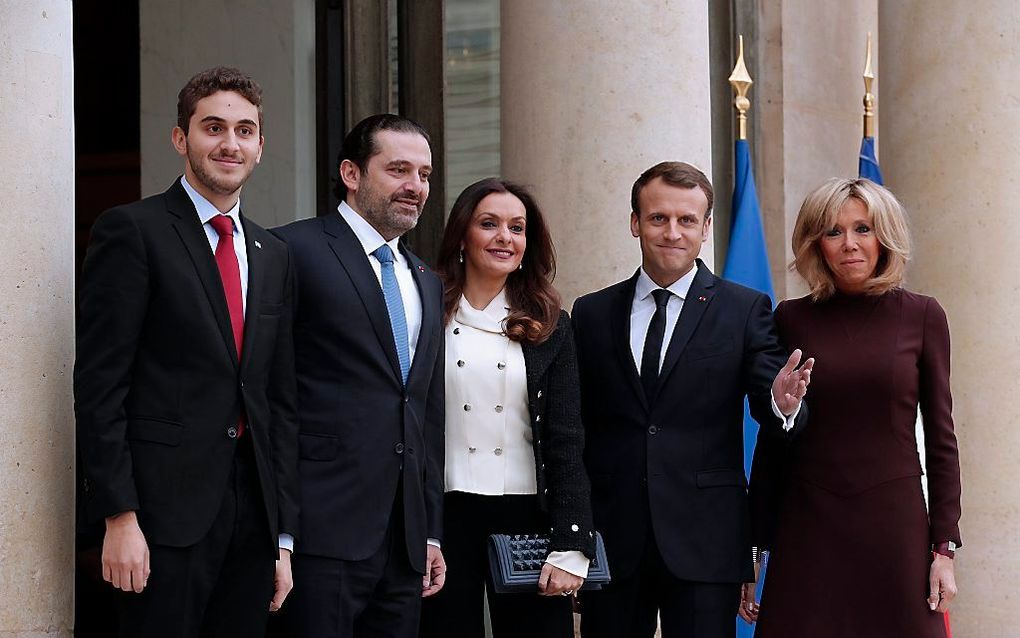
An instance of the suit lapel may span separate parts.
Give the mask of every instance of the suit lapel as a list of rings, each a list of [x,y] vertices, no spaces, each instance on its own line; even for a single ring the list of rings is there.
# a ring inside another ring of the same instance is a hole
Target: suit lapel
[[[265,266],[261,248],[255,245],[255,230],[243,215],[239,215],[244,229],[248,268],[246,304],[244,327],[244,337],[240,364],[242,370],[252,356],[255,342],[254,338],[257,328],[264,279],[262,276]]]
[[[168,212],[176,218],[172,224],[190,256],[211,307],[222,336],[228,355],[237,367],[238,359],[222,282],[204,229],[199,220],[194,206],[179,180],[165,193]]]
[[[663,387],[666,379],[679,359],[694,333],[714,295],[714,287],[716,278],[700,260],[698,260],[698,271],[684,301],[682,309],[668,346],[660,373],[659,389]]]
[[[323,218],[323,228],[328,237],[327,241],[332,251],[348,274],[365,308],[374,331],[398,381],[402,383],[401,372],[391,325],[381,286],[361,243],[350,227],[339,213],[333,213]]]
[[[620,369],[643,406],[647,409],[648,404],[630,346],[630,316],[632,311],[634,294],[639,272],[638,270],[620,289],[611,309],[611,333],[615,351],[619,360]]]
[[[439,299],[433,294],[429,294],[426,278],[427,274],[427,268],[424,263],[401,243],[400,248],[402,253],[407,260],[421,301],[422,312],[421,325],[415,348],[416,356],[412,359],[408,379],[422,366],[418,362],[424,358],[416,355],[426,352],[432,339],[435,322],[441,321],[442,313]]]

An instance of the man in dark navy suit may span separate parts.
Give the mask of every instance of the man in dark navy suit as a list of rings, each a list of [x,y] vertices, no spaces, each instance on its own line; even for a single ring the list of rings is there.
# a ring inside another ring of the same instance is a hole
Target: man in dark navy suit
[[[444,368],[441,287],[438,277],[398,241],[401,235],[415,226],[428,196],[432,159],[427,133],[416,123],[395,115],[375,115],[357,124],[345,138],[339,159],[338,210],[322,217],[300,221],[274,231],[289,244],[298,268],[294,333],[300,416],[301,537],[296,544],[294,560],[295,597],[288,615],[294,634],[305,638],[416,636],[422,598],[439,590],[444,582],[445,566],[440,549],[444,463]]]
[[[240,190],[258,163],[263,149],[261,90],[252,78],[235,69],[218,67],[194,76],[179,94],[177,126],[172,131],[173,146],[184,159],[184,174],[166,192],[105,212],[95,224],[81,276],[74,385],[78,439],[84,479],[83,512],[90,521],[105,521],[102,563],[104,578],[120,591],[121,636],[170,637],[262,635],[270,609],[279,609],[291,587],[291,571],[286,539],[297,535],[297,431],[291,321],[292,264],[285,244],[241,214]]]
[[[810,377],[811,359],[798,371],[798,350],[787,359],[777,340],[768,296],[715,277],[698,257],[711,227],[712,185],[701,171],[686,163],[664,162],[645,171],[632,187],[630,227],[641,246],[642,264],[632,278],[578,299],[572,311],[582,390],[582,415],[586,433],[585,463],[591,479],[595,527],[603,532],[613,582],[603,590],[582,596],[582,633],[585,638],[651,638],[660,615],[664,638],[732,638],[742,583],[753,581],[749,517],[743,454],[744,397],[766,436],[782,436],[803,422],[805,414],[797,414]]]

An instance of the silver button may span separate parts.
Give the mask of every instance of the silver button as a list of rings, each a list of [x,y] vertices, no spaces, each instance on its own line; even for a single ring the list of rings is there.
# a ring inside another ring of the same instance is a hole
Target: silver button
[[[498,362],[497,364],[497,368],[500,370],[502,370],[506,368],[506,363],[502,362]]]
[[[503,451],[502,447],[498,447],[493,450],[494,455],[498,456],[502,455]]]
[[[471,410],[471,405],[469,404],[464,404],[463,408],[466,412]]]
[[[543,395],[543,394],[542,390],[538,390],[537,394],[537,398],[541,398]]]
[[[500,413],[503,411],[503,406],[501,405],[496,405],[495,408],[495,412]]]
[[[460,367],[464,367],[465,363],[465,361],[463,360],[458,360],[457,362],[457,366]]]
[[[468,449],[469,453],[475,453],[477,449],[476,447],[470,446]]]
[[[572,524],[570,529],[574,532],[578,532],[579,530],[579,526],[576,524]]]

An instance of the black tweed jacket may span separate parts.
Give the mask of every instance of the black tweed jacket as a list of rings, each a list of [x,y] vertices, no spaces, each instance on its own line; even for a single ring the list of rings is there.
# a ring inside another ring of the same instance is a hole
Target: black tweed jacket
[[[579,550],[590,558],[594,556],[594,535],[591,504],[590,484],[583,461],[584,431],[580,415],[580,391],[575,346],[568,314],[562,310],[557,327],[549,339],[538,345],[522,344],[526,367],[530,415],[536,464],[538,496],[541,508],[549,514],[551,540],[550,549],[554,551]]]

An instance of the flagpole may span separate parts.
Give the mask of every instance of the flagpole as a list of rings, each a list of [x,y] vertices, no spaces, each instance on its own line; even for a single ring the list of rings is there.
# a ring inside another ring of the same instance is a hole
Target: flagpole
[[[750,102],[747,96],[749,90],[753,82],[747,70],[744,59],[743,36],[738,35],[738,55],[736,64],[729,78],[729,82],[735,92],[734,105],[738,113],[738,140],[747,140],[747,112],[750,107]]]
[[[863,136],[866,138],[873,138],[875,126],[874,120],[875,96],[871,91],[873,82],[875,77],[872,67],[872,35],[868,31],[867,38],[867,44],[865,65],[863,76],[865,91],[863,102],[864,109],[863,120]]]

